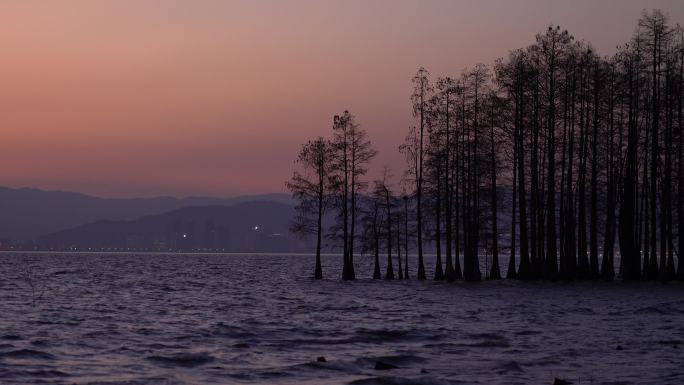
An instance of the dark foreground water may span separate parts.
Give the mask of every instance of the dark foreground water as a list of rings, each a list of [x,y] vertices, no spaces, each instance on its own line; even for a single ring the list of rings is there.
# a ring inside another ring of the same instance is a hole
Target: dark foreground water
[[[324,268],[329,278],[321,282],[310,280],[312,257],[293,256],[177,255],[0,255],[0,384],[230,384],[234,383],[323,384],[550,384],[555,376],[581,384],[684,384],[684,284],[528,283],[507,281],[466,284],[373,281],[365,278],[352,282],[339,282],[339,257],[325,257]],[[356,270],[362,278],[370,275],[369,261],[361,259]],[[374,369],[378,360],[399,368],[383,371]],[[315,362],[322,355],[328,362]]]

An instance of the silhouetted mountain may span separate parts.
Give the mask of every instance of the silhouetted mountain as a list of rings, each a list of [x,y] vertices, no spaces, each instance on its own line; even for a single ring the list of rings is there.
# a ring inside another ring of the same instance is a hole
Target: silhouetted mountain
[[[135,220],[121,221],[99,221],[40,237],[35,244],[42,249],[82,249],[150,250],[249,252],[310,252],[311,246],[289,234],[288,228],[294,211],[293,206],[281,203],[266,201],[254,201],[228,206],[212,206],[188,207],[157,215],[147,216]]]
[[[157,214],[189,206],[230,205],[248,201],[262,200],[278,202],[286,204],[293,203],[288,194],[270,194],[229,198],[194,197],[184,198],[163,197],[120,199],[100,198],[72,192],[50,191],[28,188],[17,189],[0,187],[0,239],[11,239],[17,241],[31,240],[41,235],[67,229],[98,220],[110,220],[115,221],[136,219],[142,216]]]

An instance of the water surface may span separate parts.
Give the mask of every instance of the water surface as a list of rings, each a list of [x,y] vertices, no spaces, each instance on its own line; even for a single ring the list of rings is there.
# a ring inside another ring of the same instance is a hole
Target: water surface
[[[474,284],[370,280],[370,259],[359,258],[356,268],[360,279],[354,282],[339,281],[339,256],[324,257],[325,281],[312,281],[312,257],[281,255],[100,255],[0,254],[0,382],[10,384],[403,384],[549,384],[555,376],[582,384],[684,384],[684,284],[554,283],[505,281]],[[378,361],[399,367],[392,370],[375,370]]]

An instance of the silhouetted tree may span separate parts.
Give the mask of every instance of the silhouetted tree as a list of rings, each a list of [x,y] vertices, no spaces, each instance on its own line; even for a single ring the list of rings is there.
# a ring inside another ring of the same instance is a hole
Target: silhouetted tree
[[[678,166],[678,170],[677,174],[678,180],[677,214],[678,222],[678,258],[677,277],[679,281],[684,281],[684,254],[682,249],[684,246],[684,151],[684,110],[683,106],[684,92],[684,33],[680,27],[680,40],[677,53],[679,56],[679,74],[677,94],[678,142],[677,148],[678,158],[677,162]]]
[[[372,279],[381,279],[380,261],[379,263],[380,242],[381,232],[380,233],[381,219],[380,207],[381,203],[377,197],[373,196],[368,201],[362,211],[363,215],[361,220],[362,224],[362,235],[361,240],[362,246],[364,252],[372,252],[374,260]]]
[[[419,117],[419,133],[416,151],[417,166],[415,171],[416,175],[416,195],[417,205],[416,216],[417,228],[416,233],[417,237],[418,257],[418,267],[417,278],[420,280],[425,280],[426,276],[423,257],[423,229],[422,206],[424,151],[424,135],[427,113],[427,105],[432,89],[429,79],[429,73],[425,68],[421,67],[413,78],[414,91],[411,97],[414,116]]]
[[[329,198],[330,179],[332,171],[332,144],[328,141],[320,137],[306,143],[299,152],[296,162],[302,169],[301,173],[296,170],[291,180],[287,182],[287,187],[298,202],[296,208],[296,214],[293,220],[291,228],[293,232],[305,235],[316,233],[316,244],[315,279],[322,279],[321,252],[323,229],[323,216],[330,203]]]
[[[408,249],[409,239],[409,215],[408,198],[405,194],[403,198],[404,206],[404,253],[405,257],[404,272],[404,279],[410,279],[409,275],[408,264],[408,253],[409,247]]]
[[[442,207],[444,188],[443,190],[444,167],[444,156],[445,152],[441,128],[439,122],[438,100],[436,96],[430,99],[428,106],[428,116],[426,120],[428,135],[428,144],[425,151],[427,155],[425,162],[424,187],[424,193],[427,193],[427,205],[428,217],[433,220],[427,223],[433,227],[425,230],[431,231],[431,239],[435,242],[436,252],[434,276],[435,281],[444,280],[444,273],[442,263]]]
[[[340,217],[343,236],[343,272],[342,276],[344,280],[355,280],[355,275],[353,259],[356,218],[359,210],[357,198],[359,193],[365,189],[366,183],[361,179],[367,172],[367,165],[375,156],[377,152],[373,149],[365,131],[360,129],[353,116],[347,110],[341,115],[335,115],[333,123],[333,129],[334,163],[337,183],[336,187],[338,198],[339,217]]]
[[[489,139],[490,143],[490,199],[492,250],[492,264],[489,276],[490,279],[501,279],[499,260],[498,233],[498,220],[497,222],[498,208],[497,181],[498,166],[497,151],[497,135],[495,131],[497,127],[496,117],[499,116],[498,106],[499,100],[493,93],[489,97],[489,125],[490,135]]]
[[[444,153],[442,154],[444,167],[444,197],[445,202],[444,219],[445,227],[446,265],[444,275],[446,280],[451,282],[458,278],[454,268],[452,247],[453,245],[453,213],[454,209],[453,204],[453,199],[454,195],[452,179],[454,172],[453,163],[454,165],[453,157],[454,137],[453,128],[455,96],[457,89],[456,82],[450,77],[438,79],[437,85],[438,95],[437,94],[438,106],[437,110],[440,116],[439,120],[442,126],[444,141]]]
[[[376,153],[349,113],[335,117],[330,166],[318,187],[297,178],[299,189],[309,188],[307,207],[300,202],[298,220],[313,229],[317,226],[302,219],[320,212],[321,217],[328,201],[336,203],[338,223],[333,234],[343,242],[343,279],[354,279],[353,255],[356,215],[360,201],[364,201],[364,250],[376,249],[375,278],[380,276],[379,250],[384,241],[388,255],[387,278],[394,278],[392,254],[394,245],[399,263],[399,278],[408,277],[409,241],[417,244],[417,278],[425,280],[424,241],[434,241],[436,254],[434,279],[480,281],[480,248],[491,246],[493,258],[489,278],[500,278],[499,203],[511,204],[510,253],[506,277],[522,279],[614,279],[617,248],[620,254],[619,276],[624,280],[684,278],[681,248],[684,243],[684,34],[681,28],[672,28],[662,11],[643,12],[633,37],[610,58],[601,58],[587,42],[575,42],[571,34],[554,25],[538,35],[531,46],[513,51],[494,65],[494,78],[484,64],[462,72],[458,78],[439,77],[433,90],[427,70],[421,67],[413,78],[412,110],[418,124],[410,129],[400,149],[408,164],[403,180],[410,185],[410,195],[404,194],[403,201],[394,197],[385,179],[376,182],[372,196],[363,197],[365,168]],[[320,217],[318,227],[320,248]]]
[[[374,198],[381,202],[381,206],[384,210],[384,216],[383,220],[385,227],[384,233],[386,241],[387,259],[387,265],[385,279],[392,280],[395,278],[392,260],[392,246],[393,228],[394,224],[393,217],[394,197],[389,184],[389,180],[391,177],[389,168],[385,167],[382,175],[382,179],[375,181]]]
[[[573,37],[566,31],[561,31],[560,27],[549,27],[546,33],[537,36],[536,52],[539,56],[541,66],[540,71],[544,74],[543,79],[545,94],[547,95],[546,116],[547,165],[546,210],[547,219],[546,224],[546,249],[544,277],[548,279],[556,278],[558,271],[556,224],[556,179],[555,175],[556,167],[555,155],[556,149],[557,100],[558,95],[557,86],[559,74],[559,67],[567,52],[567,48]]]

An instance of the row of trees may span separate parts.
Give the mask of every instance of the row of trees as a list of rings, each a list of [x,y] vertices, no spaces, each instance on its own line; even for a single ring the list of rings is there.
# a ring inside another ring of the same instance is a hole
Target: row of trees
[[[509,256],[506,277],[524,279],[614,279],[616,272],[624,279],[684,279],[684,269],[678,246],[684,244],[683,104],[684,90],[684,36],[680,27],[672,27],[661,11],[644,12],[632,39],[611,57],[600,57],[588,42],[576,41],[568,32],[554,26],[537,36],[533,45],[513,51],[490,67],[480,64],[456,77],[441,77],[432,82],[429,72],[421,67],[412,80],[414,89],[411,99],[417,126],[411,127],[400,150],[407,161],[399,195],[392,189],[388,168],[369,190],[363,176],[376,153],[349,111],[334,118],[332,140],[319,138],[303,146],[298,159],[302,172],[298,171],[287,185],[299,202],[294,227],[297,232],[317,234],[316,278],[321,278],[320,253],[324,238],[343,241],[344,279],[354,279],[354,250],[375,255],[374,278],[380,278],[380,249],[387,251],[386,278],[395,278],[392,253],[396,255],[398,278],[409,278],[409,249],[417,251],[417,279],[427,279],[423,247],[430,242],[436,254],[434,280],[482,280],[480,255],[484,249],[492,256],[491,268],[484,274],[491,279],[502,278],[499,255],[503,249]],[[326,211],[336,218],[331,229],[325,227]]]

